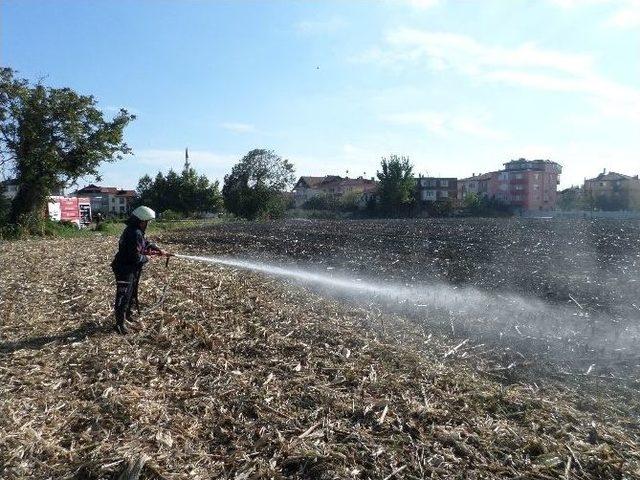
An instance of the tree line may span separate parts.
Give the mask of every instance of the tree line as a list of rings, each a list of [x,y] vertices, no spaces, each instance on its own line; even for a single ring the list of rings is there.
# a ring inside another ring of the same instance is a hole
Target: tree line
[[[11,171],[18,186],[17,196],[10,203],[0,194],[0,222],[16,224],[35,218],[45,218],[47,200],[54,190],[75,185],[81,178],[92,177],[99,181],[98,167],[104,162],[114,162],[133,152],[124,140],[124,129],[136,117],[122,108],[113,118],[106,118],[93,96],[80,94],[68,88],[52,88],[17,77],[11,68],[0,68],[0,169]],[[178,215],[188,216],[225,209],[236,216],[251,219],[280,217],[290,205],[289,191],[295,179],[294,165],[271,150],[255,149],[247,153],[224,178],[223,187],[199,173],[186,161],[181,172],[159,172],[153,177],[146,175],[139,179],[137,187],[137,203],[148,205],[160,212],[172,212]],[[378,178],[377,200],[368,204],[369,210],[392,216],[409,214],[416,202],[413,166],[408,157],[393,155],[381,160]],[[356,210],[358,198],[346,195],[337,208]]]

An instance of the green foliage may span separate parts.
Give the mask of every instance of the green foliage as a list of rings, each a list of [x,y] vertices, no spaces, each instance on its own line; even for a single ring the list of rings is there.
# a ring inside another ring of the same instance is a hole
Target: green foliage
[[[454,208],[452,200],[450,198],[446,198],[446,199],[433,202],[428,202],[425,207],[427,212],[430,216],[438,217],[442,217],[449,216],[453,213]]]
[[[591,203],[591,199],[584,195],[582,189],[578,187],[572,187],[559,192],[557,205],[560,210],[567,211],[577,211],[592,208]]]
[[[472,216],[487,217],[498,217],[511,216],[513,213],[512,207],[500,200],[493,198],[489,198],[485,196],[480,196],[474,193],[468,193],[463,200],[464,209],[466,213]]]
[[[160,218],[163,221],[175,221],[183,219],[184,217],[185,216],[180,213],[170,209],[169,209],[162,212]]]
[[[294,181],[294,167],[288,160],[283,159],[272,151],[261,149],[255,149],[246,154],[233,168],[230,174],[225,176],[222,193],[226,209],[237,216],[250,219],[263,218],[275,218],[283,215],[289,201],[283,192],[291,188]]]
[[[310,198],[302,205],[303,209],[320,211],[341,212],[354,212],[360,209],[360,201],[363,194],[360,192],[350,192],[338,197],[328,194],[317,195]]]
[[[87,235],[91,233],[87,230],[78,228],[76,224],[67,221],[57,222],[35,214],[24,214],[19,217],[18,222],[5,224],[4,226],[0,226],[0,239],[22,239],[34,236],[49,237],[73,237]]]
[[[482,208],[482,200],[477,194],[473,193],[468,193],[465,197],[463,201],[464,208],[471,214],[476,214],[480,212]]]
[[[307,200],[302,206],[305,210],[316,210],[337,211],[339,208],[339,203],[337,199],[332,195],[326,194],[321,194],[312,197]]]
[[[125,225],[122,219],[111,218],[101,222],[95,227],[94,231],[102,233],[109,235],[120,235],[125,227]]]
[[[339,210],[346,212],[354,212],[360,209],[360,201],[362,197],[363,193],[361,192],[350,192],[345,194],[340,198],[339,203]]]
[[[379,203],[381,210],[389,214],[404,214],[409,211],[415,200],[415,193],[416,181],[413,175],[413,167],[408,157],[392,155],[388,158],[382,158],[381,165],[381,171],[377,171],[377,176],[380,183],[378,187]]]
[[[123,140],[123,129],[135,117],[123,109],[110,121],[105,120],[93,96],[80,95],[69,88],[51,88],[37,84],[31,86],[27,80],[15,78],[13,69],[1,68],[0,76],[0,165],[8,165],[15,175],[19,185],[18,194],[12,203],[9,221],[18,225],[23,215],[44,216],[46,200],[54,189],[71,184],[83,176],[98,176],[98,168],[101,163],[120,159],[132,151]]]
[[[205,175],[199,175],[187,160],[180,175],[171,169],[165,177],[160,171],[153,180],[148,174],[144,176],[138,181],[137,192],[139,197],[137,203],[146,205],[166,215],[167,211],[172,212],[182,217],[205,212],[218,212],[222,206],[222,199],[217,181],[211,183]]]

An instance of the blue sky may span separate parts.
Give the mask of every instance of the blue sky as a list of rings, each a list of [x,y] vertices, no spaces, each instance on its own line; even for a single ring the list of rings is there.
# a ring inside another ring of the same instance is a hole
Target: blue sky
[[[517,157],[554,159],[564,166],[562,186],[579,183],[606,168],[634,175],[640,172],[640,0],[496,0],[184,1],[70,1],[3,0],[0,4],[0,57],[2,65],[10,66],[29,79],[43,78],[50,86],[67,86],[94,96],[109,115],[122,106],[139,116],[125,134],[136,155],[121,162],[103,167],[104,184],[134,188],[140,175],[182,167],[184,147],[189,147],[192,165],[219,180],[251,148],[270,148],[295,163],[298,175],[346,174],[374,176],[381,157],[394,153],[408,155],[420,174],[463,177],[500,168],[502,163]]]

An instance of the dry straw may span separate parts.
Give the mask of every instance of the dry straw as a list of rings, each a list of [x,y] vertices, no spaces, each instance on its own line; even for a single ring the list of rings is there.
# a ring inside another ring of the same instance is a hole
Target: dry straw
[[[144,274],[140,296],[146,311],[132,334],[124,337],[112,333],[111,305],[114,287],[108,265],[116,240],[103,238],[3,243],[0,248],[0,478],[148,478],[152,479],[379,478],[639,478],[640,474],[636,390],[621,386],[599,390],[585,380],[568,384],[549,378],[516,382],[496,351],[425,332],[401,319],[335,303],[278,280],[231,269],[185,262],[153,263]]]

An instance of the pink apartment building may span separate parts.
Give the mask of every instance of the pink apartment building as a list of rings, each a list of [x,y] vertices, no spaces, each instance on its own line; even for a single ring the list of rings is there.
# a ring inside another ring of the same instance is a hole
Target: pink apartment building
[[[466,178],[458,181],[458,195],[462,201],[467,194],[472,193],[489,198],[500,200],[520,211],[547,211],[555,209],[557,198],[557,187],[562,168],[558,163],[547,160],[528,160],[521,158],[505,163],[503,170]]]

